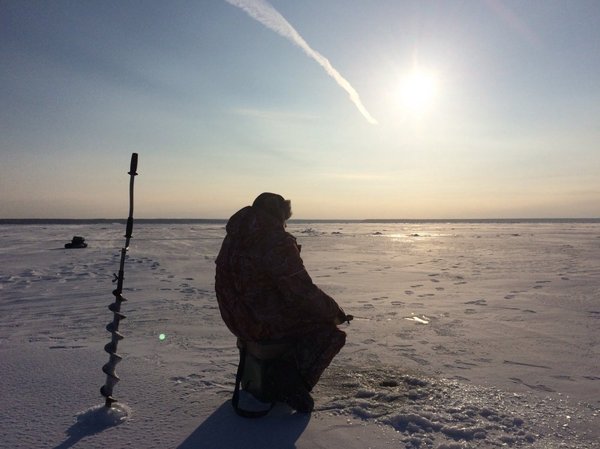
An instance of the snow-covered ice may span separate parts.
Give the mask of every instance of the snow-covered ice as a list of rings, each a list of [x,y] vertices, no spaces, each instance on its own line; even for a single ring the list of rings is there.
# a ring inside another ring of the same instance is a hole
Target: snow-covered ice
[[[117,223],[57,225],[0,225],[0,393],[4,403],[0,411],[0,448],[337,448],[425,448],[442,449],[507,447],[592,449],[600,447],[600,222],[536,223],[291,223],[287,229],[298,237],[306,267],[316,283],[329,293],[356,319],[343,327],[348,334],[347,343],[314,391],[316,410],[312,415],[295,414],[282,405],[260,420],[237,418],[230,405],[238,357],[234,339],[220,319],[213,288],[214,261],[225,231],[222,223],[136,223],[125,267],[122,339],[117,352],[125,357],[115,368],[121,379],[114,391],[119,407],[108,412],[99,391],[106,378],[100,367],[109,359],[103,348],[110,336],[104,327],[111,320],[112,278],[119,263],[125,225]],[[90,247],[83,249],[63,249],[74,234],[84,236]]]

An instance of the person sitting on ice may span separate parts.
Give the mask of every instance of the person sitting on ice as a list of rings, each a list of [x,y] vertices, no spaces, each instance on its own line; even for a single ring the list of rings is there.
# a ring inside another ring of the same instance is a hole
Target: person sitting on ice
[[[291,217],[291,202],[274,193],[263,193],[254,200],[253,205],[242,208],[229,219],[226,228],[227,233],[216,261],[215,290],[221,315],[229,330],[242,341],[253,342],[285,341],[290,343],[290,350],[273,365],[267,374],[267,384],[275,401],[283,402],[299,412],[311,412],[315,404],[310,393],[324,371],[345,343],[346,334],[336,326],[350,319],[334,299],[315,285],[306,270],[300,255],[300,247],[293,236],[285,230],[286,222]]]

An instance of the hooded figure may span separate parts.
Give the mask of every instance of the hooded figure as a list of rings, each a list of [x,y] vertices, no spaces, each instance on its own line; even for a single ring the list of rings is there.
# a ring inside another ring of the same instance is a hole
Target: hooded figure
[[[232,333],[242,340],[259,342],[285,339],[293,342],[293,353],[282,375],[289,388],[290,378],[299,378],[299,385],[292,385],[303,398],[301,405],[287,402],[299,411],[312,411],[312,399],[309,394],[325,369],[345,343],[345,333],[336,327],[348,318],[335,300],[316,286],[305,269],[295,237],[285,231],[285,221],[291,217],[291,203],[275,193],[263,193],[257,197],[252,206],[244,207],[232,216],[226,226],[227,233],[216,261],[216,276],[215,289],[222,318]]]

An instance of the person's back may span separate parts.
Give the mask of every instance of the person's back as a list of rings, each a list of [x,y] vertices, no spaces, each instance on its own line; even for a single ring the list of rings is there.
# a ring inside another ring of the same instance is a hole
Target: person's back
[[[305,386],[309,391],[316,384],[321,374],[344,344],[346,335],[335,326],[346,320],[346,316],[337,303],[314,284],[304,267],[295,237],[285,231],[285,222],[291,215],[290,203],[277,194],[263,193],[255,200],[252,206],[245,207],[232,216],[227,225],[227,235],[224,240],[217,261],[215,288],[220,310],[224,321],[233,334],[245,341],[257,341],[288,339],[294,341],[294,360],[290,361],[301,376]]]
[[[228,222],[227,233],[217,260],[216,281],[215,285],[221,313],[225,322],[234,334],[246,340],[255,341],[278,338],[287,333],[290,323],[285,322],[289,311],[277,288],[276,271],[297,272],[302,266],[288,266],[292,263],[298,264],[298,260],[291,260],[285,257],[285,253],[294,250],[295,241],[287,241],[289,237],[280,222],[266,213],[251,207],[246,207],[234,215]]]

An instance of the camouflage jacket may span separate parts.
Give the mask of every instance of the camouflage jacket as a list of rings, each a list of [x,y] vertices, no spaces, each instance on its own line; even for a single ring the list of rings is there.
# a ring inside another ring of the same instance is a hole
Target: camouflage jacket
[[[275,339],[305,334],[319,324],[333,324],[335,317],[343,313],[336,301],[316,286],[305,269],[296,240],[292,235],[286,232],[282,223],[262,211],[249,206],[242,209],[231,217],[226,227],[227,233],[216,261],[215,289],[222,318],[230,330],[240,338],[253,341]]]

